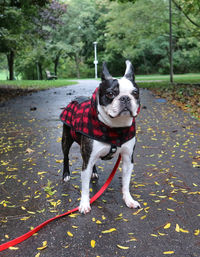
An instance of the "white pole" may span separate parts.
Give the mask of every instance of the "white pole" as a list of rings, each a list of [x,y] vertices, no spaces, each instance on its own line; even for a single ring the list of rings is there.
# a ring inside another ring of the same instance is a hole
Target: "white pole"
[[[94,57],[95,71],[95,79],[97,79],[98,78],[97,73],[97,66],[98,62],[97,57],[97,42],[93,42],[94,46],[94,55],[95,59]]]

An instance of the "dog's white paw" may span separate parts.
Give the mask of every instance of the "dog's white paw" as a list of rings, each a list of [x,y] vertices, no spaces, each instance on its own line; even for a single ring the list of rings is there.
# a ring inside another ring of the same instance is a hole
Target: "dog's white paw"
[[[92,179],[98,179],[99,177],[97,173],[92,173]]]
[[[89,213],[91,210],[90,204],[89,200],[81,200],[79,207],[79,212],[85,214]]]
[[[141,208],[140,204],[131,197],[131,195],[125,195],[123,198],[127,206],[127,207],[132,208],[136,208],[140,209]]]
[[[70,176],[66,176],[63,180],[65,181],[63,182],[68,182],[70,180]]]

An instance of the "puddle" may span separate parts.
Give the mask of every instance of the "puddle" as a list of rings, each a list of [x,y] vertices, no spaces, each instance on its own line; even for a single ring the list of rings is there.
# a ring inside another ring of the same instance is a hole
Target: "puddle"
[[[166,99],[162,98],[159,98],[155,99],[155,102],[160,103],[166,103],[168,101]]]

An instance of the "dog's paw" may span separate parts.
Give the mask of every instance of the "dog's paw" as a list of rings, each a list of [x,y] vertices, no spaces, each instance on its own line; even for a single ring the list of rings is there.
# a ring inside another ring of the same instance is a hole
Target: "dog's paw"
[[[99,177],[97,173],[92,173],[92,177],[90,178],[94,179],[98,179]]]
[[[64,182],[68,182],[70,180],[70,176],[66,176],[63,180]]]
[[[89,199],[88,201],[85,201],[81,200],[79,207],[79,212],[83,214],[86,214],[90,212],[91,210]]]
[[[127,206],[127,207],[131,208],[135,208],[140,209],[141,208],[140,204],[136,201],[130,196],[124,196],[123,198],[125,202],[125,203]]]

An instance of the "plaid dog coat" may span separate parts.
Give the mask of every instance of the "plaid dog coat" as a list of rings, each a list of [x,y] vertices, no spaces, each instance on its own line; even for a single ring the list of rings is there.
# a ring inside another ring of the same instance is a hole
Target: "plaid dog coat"
[[[128,127],[116,128],[111,128],[106,125],[100,121],[98,119],[97,104],[97,100],[96,96],[98,91],[97,87],[93,94],[91,99],[84,97],[78,97],[73,100],[63,111],[60,116],[61,121],[65,124],[71,127],[71,133],[72,137],[76,142],[80,144],[78,138],[77,133],[80,133],[86,136],[95,140],[100,141],[112,145],[120,147],[123,144],[128,141],[135,136],[135,118],[133,118],[132,126]]]

